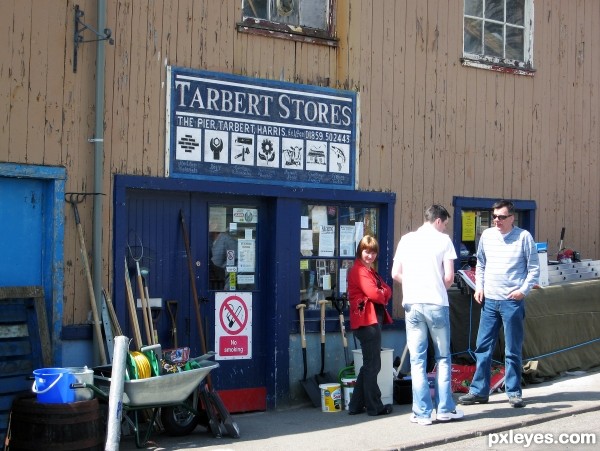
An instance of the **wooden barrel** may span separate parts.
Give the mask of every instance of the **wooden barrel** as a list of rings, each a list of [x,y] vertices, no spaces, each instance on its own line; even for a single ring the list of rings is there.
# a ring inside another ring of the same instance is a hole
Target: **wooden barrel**
[[[36,398],[26,398],[24,399],[16,399],[13,403],[10,424],[10,439],[9,446],[11,451],[24,450],[40,450],[61,451],[84,450],[104,450],[104,427],[99,404],[97,399],[61,404],[47,404],[37,402]]]

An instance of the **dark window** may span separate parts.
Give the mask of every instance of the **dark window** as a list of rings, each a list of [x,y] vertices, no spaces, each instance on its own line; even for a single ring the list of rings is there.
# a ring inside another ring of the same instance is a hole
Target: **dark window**
[[[312,40],[316,42],[322,40],[331,45],[334,38],[333,9],[335,0],[243,0],[242,7],[242,21],[238,26],[238,30],[242,31],[267,34],[271,36],[305,40]]]

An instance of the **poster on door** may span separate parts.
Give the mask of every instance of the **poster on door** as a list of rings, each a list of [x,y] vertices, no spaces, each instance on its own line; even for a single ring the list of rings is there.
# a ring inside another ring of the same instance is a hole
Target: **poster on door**
[[[215,359],[220,360],[252,359],[252,293],[248,292],[217,292],[215,295],[215,348],[216,352]]]

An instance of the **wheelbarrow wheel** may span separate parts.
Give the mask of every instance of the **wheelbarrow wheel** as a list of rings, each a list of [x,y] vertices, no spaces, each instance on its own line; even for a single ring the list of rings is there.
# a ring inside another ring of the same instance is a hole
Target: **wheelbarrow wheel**
[[[166,433],[171,436],[182,436],[190,434],[197,426],[200,420],[196,414],[181,406],[174,406],[170,407],[165,407],[161,409],[161,419]]]

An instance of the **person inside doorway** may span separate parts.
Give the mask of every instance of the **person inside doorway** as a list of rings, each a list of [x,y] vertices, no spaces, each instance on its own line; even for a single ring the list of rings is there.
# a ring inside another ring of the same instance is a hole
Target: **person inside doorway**
[[[237,252],[237,239],[227,231],[221,232],[213,232],[213,239],[211,247],[210,264],[210,281],[211,289],[225,289],[228,285],[228,273],[226,269],[228,265],[235,266],[235,256]],[[230,257],[228,262],[228,251]]]

